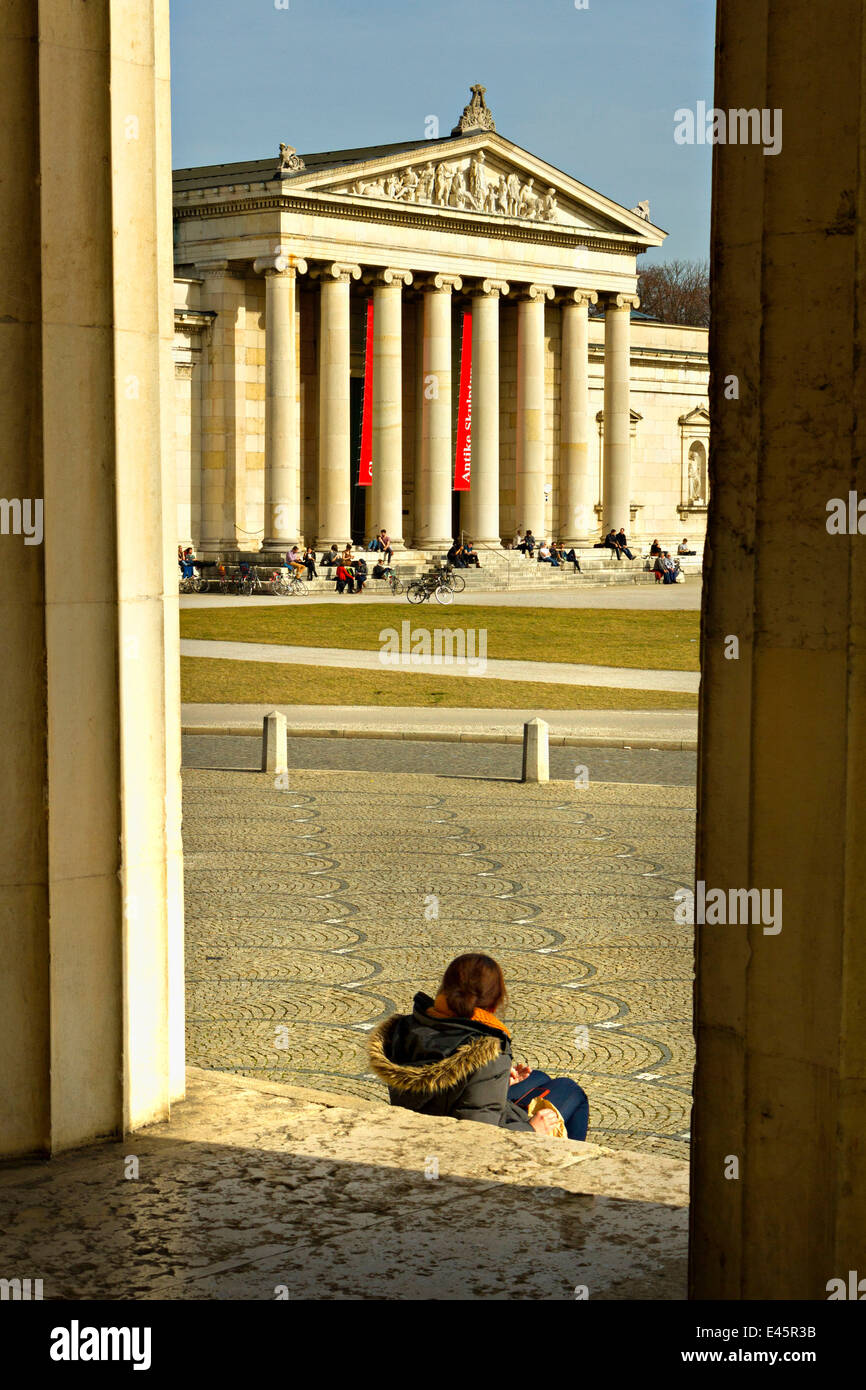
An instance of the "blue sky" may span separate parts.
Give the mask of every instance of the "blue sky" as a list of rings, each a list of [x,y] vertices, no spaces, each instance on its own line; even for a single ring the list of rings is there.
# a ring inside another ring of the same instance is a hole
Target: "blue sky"
[[[708,254],[711,146],[678,146],[673,139],[674,111],[703,99],[712,106],[714,0],[589,0],[589,9],[577,9],[571,0],[286,0],[220,0],[172,0],[173,143],[175,167],[269,157],[283,140],[304,153],[424,137],[427,117],[438,116],[441,135],[451,131],[476,81],[487,86],[487,100],[501,134],[626,206],[648,197],[653,220],[671,234],[654,258],[703,258]]]

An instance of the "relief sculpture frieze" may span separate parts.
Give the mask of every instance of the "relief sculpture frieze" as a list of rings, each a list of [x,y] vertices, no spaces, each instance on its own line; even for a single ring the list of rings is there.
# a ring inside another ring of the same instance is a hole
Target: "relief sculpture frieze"
[[[407,204],[424,204],[475,212],[522,218],[550,223],[558,221],[557,193],[553,187],[536,188],[533,177],[524,179],[517,171],[493,170],[486,164],[484,152],[479,152],[466,162],[430,162],[423,166],[411,166],[401,171],[394,171],[371,178],[356,180],[344,190],[350,194],[389,199]]]

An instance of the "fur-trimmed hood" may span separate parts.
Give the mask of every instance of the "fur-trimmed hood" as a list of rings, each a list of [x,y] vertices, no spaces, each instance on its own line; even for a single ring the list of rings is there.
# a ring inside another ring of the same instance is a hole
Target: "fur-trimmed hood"
[[[477,1071],[510,1050],[506,1036],[482,1025],[473,1025],[467,1020],[447,1020],[445,1028],[437,1026],[438,1021],[420,1016],[417,1005],[414,1015],[392,1015],[371,1033],[368,1042],[369,1058],[372,1071],[394,1092],[421,1099],[450,1091],[464,1083]],[[416,1056],[424,1056],[425,1043],[436,1044],[428,1049],[428,1059],[411,1062],[396,1059],[408,1052]]]

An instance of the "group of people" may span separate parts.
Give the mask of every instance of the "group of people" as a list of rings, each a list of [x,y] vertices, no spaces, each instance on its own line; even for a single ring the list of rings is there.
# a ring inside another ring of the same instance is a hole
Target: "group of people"
[[[531,559],[535,558],[537,563],[546,563],[558,569],[568,562],[572,563],[574,572],[582,572],[576,550],[572,547],[566,551],[562,542],[555,539],[538,541],[529,528],[524,535],[519,526],[512,540],[512,548],[519,551]]]
[[[678,576],[682,573],[679,558],[674,559],[669,552],[662,549],[656,537],[652,543],[650,550],[650,556],[653,560],[653,571],[656,583],[672,584],[677,582]],[[685,537],[678,548],[678,556],[695,555],[694,551],[688,549],[688,541]]]
[[[594,548],[608,548],[615,554],[618,560],[622,560],[623,556],[633,561],[635,557],[628,546],[628,539],[623,527],[617,532],[612,528],[602,541],[595,544]]]
[[[449,566],[456,568],[467,568],[472,565],[480,569],[480,561],[471,539],[465,539],[461,542],[455,539],[447,552],[446,561]]]

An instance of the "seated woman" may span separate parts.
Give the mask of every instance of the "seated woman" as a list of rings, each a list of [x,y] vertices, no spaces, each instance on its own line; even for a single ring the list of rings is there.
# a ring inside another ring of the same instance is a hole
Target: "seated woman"
[[[369,1037],[370,1068],[388,1087],[391,1104],[433,1116],[448,1116],[509,1128],[563,1136],[584,1141],[588,1126],[588,1100],[580,1085],[566,1077],[555,1080],[525,1064],[513,1064],[509,1031],[497,1015],[508,999],[500,965],[486,954],[470,953],[454,959],[446,970],[435,1001],[422,992],[415,995],[413,1013],[388,1017]]]
[[[649,552],[651,557],[660,557],[663,553],[656,537],[653,541]]]

